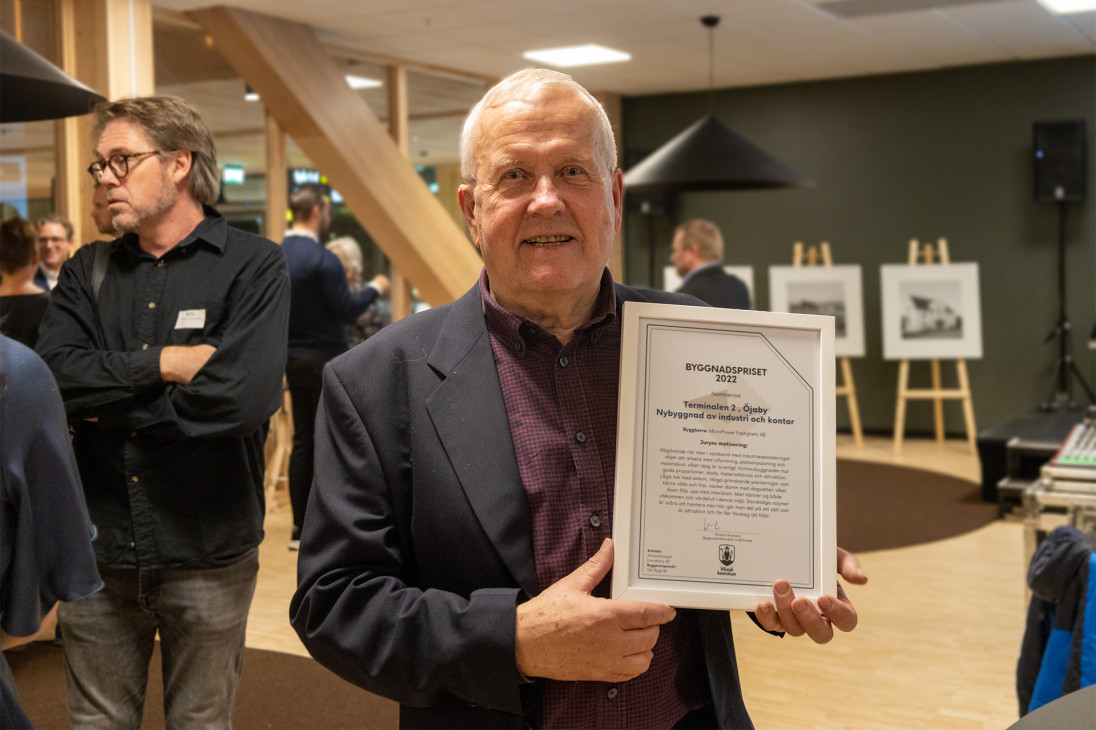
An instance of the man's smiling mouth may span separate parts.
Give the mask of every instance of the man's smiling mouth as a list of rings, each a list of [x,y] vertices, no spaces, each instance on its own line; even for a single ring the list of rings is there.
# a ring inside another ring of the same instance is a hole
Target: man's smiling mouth
[[[542,236],[532,237],[524,240],[523,243],[537,245],[550,245],[567,242],[573,240],[573,237],[566,235],[555,235],[553,236]]]

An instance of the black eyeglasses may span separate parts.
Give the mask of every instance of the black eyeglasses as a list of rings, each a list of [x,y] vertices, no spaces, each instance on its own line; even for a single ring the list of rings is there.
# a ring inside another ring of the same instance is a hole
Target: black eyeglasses
[[[160,154],[158,150],[137,153],[125,153],[115,154],[105,161],[97,161],[92,164],[86,169],[96,183],[100,182],[105,169],[109,166],[116,178],[121,179],[127,176],[129,171],[129,160],[155,154]]]

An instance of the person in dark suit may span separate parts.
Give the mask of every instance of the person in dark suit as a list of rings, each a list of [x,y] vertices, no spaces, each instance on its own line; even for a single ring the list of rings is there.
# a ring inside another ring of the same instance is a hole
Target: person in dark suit
[[[679,225],[675,231],[670,260],[683,282],[676,291],[693,295],[712,306],[739,309],[751,309],[748,289],[741,280],[723,271],[723,238],[717,225],[709,221],[698,218]]]
[[[325,367],[322,401],[317,417],[315,479],[303,528],[291,622],[314,658],[352,683],[400,702],[400,727],[747,727],[728,613],[609,599],[621,308],[624,301],[697,303],[690,297],[614,284],[606,265],[622,216],[623,185],[610,124],[598,101],[568,76],[552,71],[526,69],[500,82],[475,106],[464,126],[459,202],[485,265],[478,282],[458,300],[395,323]],[[856,612],[842,590],[813,604],[780,581],[756,613],[762,628],[825,640],[856,625]],[[854,557],[842,552],[837,565],[847,580],[866,581]]]

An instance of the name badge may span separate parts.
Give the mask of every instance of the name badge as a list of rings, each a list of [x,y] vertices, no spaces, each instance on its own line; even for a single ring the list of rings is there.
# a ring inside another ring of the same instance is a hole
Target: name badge
[[[202,329],[205,325],[206,309],[193,309],[191,310],[181,310],[178,314],[177,322],[174,329]]]

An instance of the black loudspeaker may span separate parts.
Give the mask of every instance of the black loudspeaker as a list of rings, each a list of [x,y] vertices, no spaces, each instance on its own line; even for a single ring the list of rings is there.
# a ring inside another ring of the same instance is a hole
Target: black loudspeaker
[[[1034,124],[1034,188],[1035,200],[1039,202],[1079,202],[1085,199],[1087,181],[1085,144],[1086,140],[1085,119],[1052,122],[1038,122]]]

